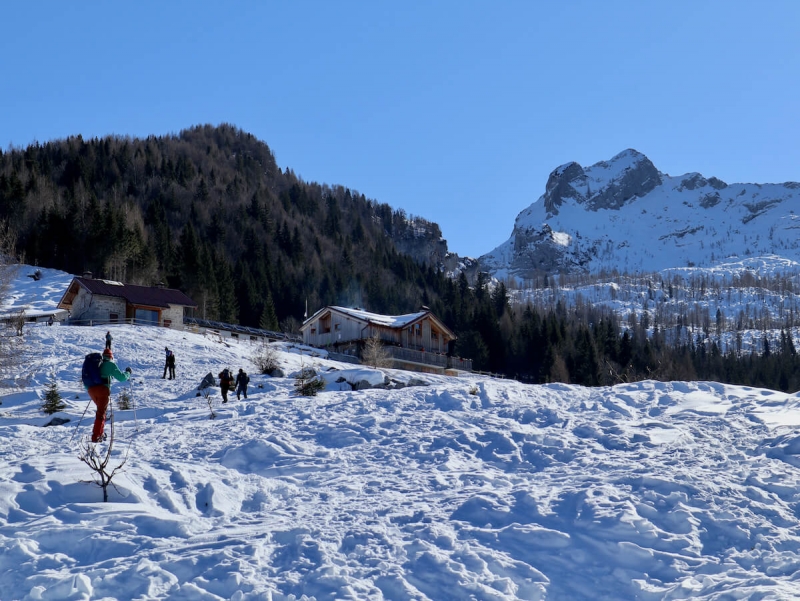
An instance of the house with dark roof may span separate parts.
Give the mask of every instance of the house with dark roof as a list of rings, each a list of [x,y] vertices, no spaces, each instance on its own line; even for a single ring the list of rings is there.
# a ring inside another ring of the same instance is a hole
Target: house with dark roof
[[[337,353],[358,355],[368,339],[377,338],[381,341],[388,357],[395,368],[434,373],[447,373],[451,370],[471,371],[471,360],[449,356],[451,344],[456,338],[455,334],[425,306],[419,312],[396,316],[376,314],[360,309],[332,306],[322,308],[306,320],[300,328],[304,344],[324,348]]]
[[[59,303],[57,308],[69,311],[69,321],[73,323],[134,323],[165,326],[182,325],[185,314],[197,308],[197,304],[181,291],[160,286],[153,287],[127,284],[111,280],[95,279],[88,273],[81,277],[74,277]]]

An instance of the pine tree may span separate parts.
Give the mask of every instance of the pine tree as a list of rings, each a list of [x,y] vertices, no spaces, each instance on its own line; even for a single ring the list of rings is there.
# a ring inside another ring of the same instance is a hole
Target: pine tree
[[[133,399],[131,393],[128,389],[122,389],[119,395],[118,402],[118,408],[121,410],[131,410],[133,407]]]
[[[278,329],[278,322],[272,297],[270,291],[267,290],[264,301],[263,308],[259,322],[259,328],[267,330],[274,331]]]
[[[47,386],[42,407],[43,412],[49,415],[62,411],[67,407],[66,403],[62,398],[59,392],[57,382],[54,374],[53,373]]]

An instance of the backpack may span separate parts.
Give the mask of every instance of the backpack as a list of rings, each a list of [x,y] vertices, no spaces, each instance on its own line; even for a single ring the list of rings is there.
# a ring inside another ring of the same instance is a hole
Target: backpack
[[[101,376],[100,369],[103,361],[102,354],[95,352],[86,355],[82,368],[81,378],[84,385],[87,388],[98,385],[107,384],[106,379]]]

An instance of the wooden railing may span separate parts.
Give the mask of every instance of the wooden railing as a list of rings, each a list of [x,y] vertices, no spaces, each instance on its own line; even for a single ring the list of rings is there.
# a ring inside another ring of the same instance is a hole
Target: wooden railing
[[[385,348],[389,357],[397,360],[449,369],[457,369],[467,371],[472,371],[472,360],[458,357],[454,357],[443,354],[399,347],[391,346],[386,346]]]
[[[391,358],[396,360],[422,364],[444,368],[448,368],[447,361],[447,356],[439,354],[399,347],[387,346],[385,348],[387,355]]]

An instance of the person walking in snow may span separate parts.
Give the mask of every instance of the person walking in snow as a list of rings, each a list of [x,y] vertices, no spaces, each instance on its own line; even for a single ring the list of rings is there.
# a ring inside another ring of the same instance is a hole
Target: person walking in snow
[[[166,361],[167,366],[169,375],[168,379],[175,379],[175,368],[176,360],[174,352],[170,351],[170,354],[167,356]]]
[[[232,388],[234,381],[228,368],[224,368],[218,375],[220,382],[220,387],[221,393],[223,400],[223,404],[228,402],[227,394],[228,396],[228,391]]]
[[[165,358],[164,371],[162,377],[162,379],[166,378],[167,372],[169,367],[170,359],[171,354],[172,356],[172,351],[167,347],[165,347]]]
[[[105,349],[111,349],[112,339],[113,339],[110,333],[110,331],[107,331],[107,333],[105,337]]]
[[[114,361],[113,353],[110,348],[106,348],[102,354],[102,364],[100,367],[100,374],[106,383],[89,387],[87,391],[92,401],[96,404],[97,410],[91,440],[94,443],[98,442],[104,438],[104,428],[106,412],[110,400],[111,380],[112,377],[121,382],[128,381],[131,375],[130,367],[126,368],[126,372],[121,372]]]
[[[240,400],[240,395],[243,394],[245,399],[247,399],[247,386],[249,382],[249,376],[240,368],[237,375],[235,383],[236,387],[236,392],[237,400]]]

